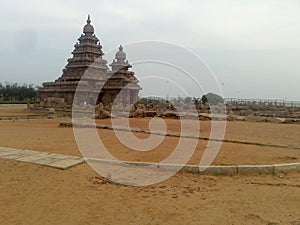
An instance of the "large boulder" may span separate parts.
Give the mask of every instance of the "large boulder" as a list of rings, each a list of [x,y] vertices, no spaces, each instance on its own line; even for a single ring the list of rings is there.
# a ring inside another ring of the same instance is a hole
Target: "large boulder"
[[[98,110],[96,112],[96,114],[95,118],[98,119],[106,119],[111,117],[111,116],[110,112],[103,109]]]
[[[155,111],[145,111],[144,114],[145,117],[155,117],[157,114],[157,112]]]
[[[211,120],[212,119],[212,115],[209,113],[199,113],[199,120]]]
[[[163,113],[162,112],[162,117],[167,118],[171,118],[178,119],[179,118],[179,114],[178,116],[177,112],[171,111],[167,111]]]
[[[284,122],[284,123],[291,124],[300,124],[300,119],[288,118],[286,118]]]
[[[144,117],[145,111],[144,109],[138,108],[136,111],[130,114],[130,117],[136,117],[140,118]]]
[[[266,120],[267,122],[276,123],[284,123],[285,122],[285,118],[272,117],[268,117]]]
[[[244,119],[244,121],[251,122],[266,122],[267,118],[266,117],[256,116],[245,116]]]

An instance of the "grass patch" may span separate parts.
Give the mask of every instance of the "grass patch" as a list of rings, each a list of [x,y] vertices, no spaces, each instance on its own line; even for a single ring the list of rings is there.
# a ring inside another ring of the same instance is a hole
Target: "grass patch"
[[[40,102],[37,101],[17,101],[11,100],[13,101],[6,101],[2,100],[1,99],[0,104],[28,104],[26,103],[35,104]]]

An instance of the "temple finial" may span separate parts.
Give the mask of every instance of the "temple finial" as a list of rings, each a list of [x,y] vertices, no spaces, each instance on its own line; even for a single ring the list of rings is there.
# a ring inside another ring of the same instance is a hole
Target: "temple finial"
[[[119,51],[123,51],[123,48],[121,44],[119,47]]]
[[[91,22],[89,13],[88,16],[87,23],[90,24]]]

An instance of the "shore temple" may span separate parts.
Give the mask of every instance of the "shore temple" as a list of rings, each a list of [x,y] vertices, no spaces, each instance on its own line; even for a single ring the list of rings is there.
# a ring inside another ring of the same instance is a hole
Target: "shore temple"
[[[41,106],[46,107],[58,107],[62,106],[67,107],[71,107],[73,103],[76,89],[80,81],[80,93],[77,93],[76,104],[80,104],[85,103],[95,105],[102,103],[105,106],[113,103],[117,96],[118,96],[117,102],[126,105],[131,105],[137,102],[138,98],[138,94],[141,89],[133,72],[128,70],[131,66],[126,58],[126,54],[123,50],[123,47],[120,45],[118,52],[116,52],[114,61],[109,66],[112,68],[107,67],[107,61],[103,57],[104,54],[99,40],[94,33],[94,28],[91,24],[90,16],[88,16],[87,22],[83,29],[83,34],[78,38],[78,42],[74,45],[74,49],[72,53],[73,57],[68,59],[67,64],[63,70],[62,74],[58,79],[53,82],[45,82],[39,90]]]

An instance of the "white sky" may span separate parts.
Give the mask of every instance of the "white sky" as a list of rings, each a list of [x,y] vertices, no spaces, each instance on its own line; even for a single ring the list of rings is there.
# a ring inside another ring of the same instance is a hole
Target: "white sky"
[[[300,1],[294,0],[208,0],[204,1],[190,0],[140,1],[136,0],[118,1],[93,0],[85,1],[70,0],[38,1],[29,0],[7,1],[1,0],[0,5],[0,82],[15,81],[39,84],[44,81],[50,81],[58,78],[69,57],[86,21],[87,14],[91,14],[92,23],[95,28],[96,35],[100,39],[104,52],[130,42],[146,40],[158,40],[178,44],[195,52],[206,62],[215,74],[221,84],[225,97],[270,98],[300,100],[299,84],[300,78]]]

